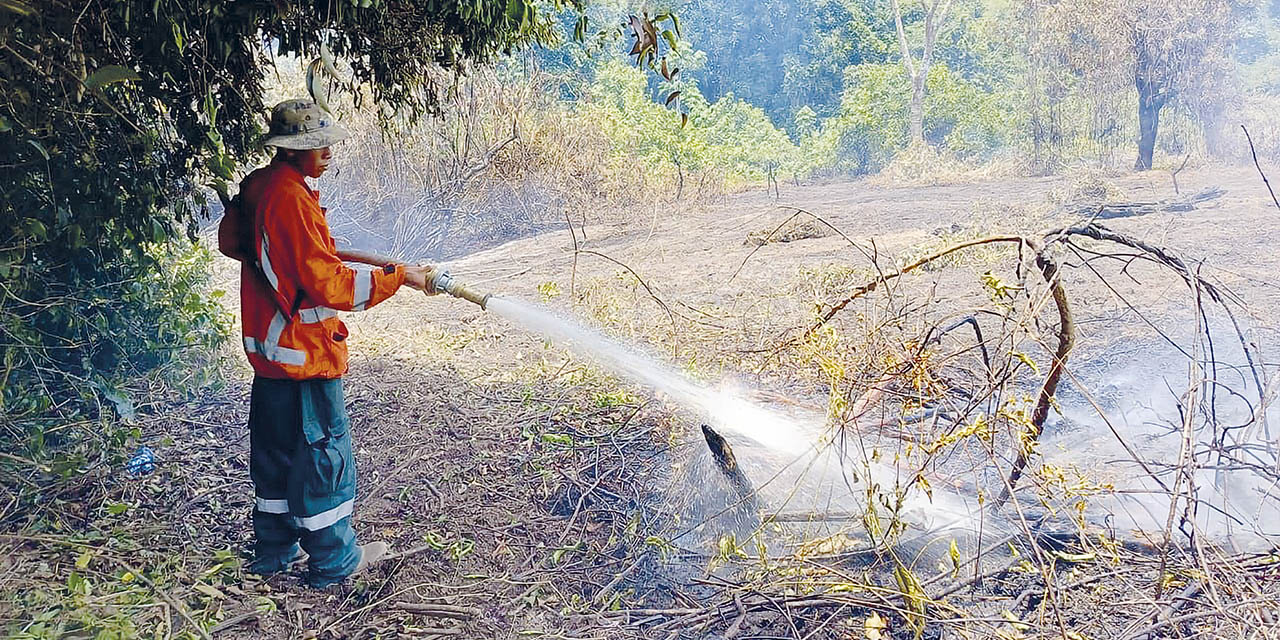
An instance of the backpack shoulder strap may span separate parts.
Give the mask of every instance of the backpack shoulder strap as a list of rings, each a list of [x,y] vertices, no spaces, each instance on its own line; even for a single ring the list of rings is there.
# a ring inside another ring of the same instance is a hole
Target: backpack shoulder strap
[[[255,273],[259,281],[269,290],[275,290],[264,272],[256,251],[255,225],[253,224],[252,213],[244,204],[243,191],[228,200],[222,193],[218,193],[224,207],[224,214],[218,228],[218,248],[221,253],[238,261]],[[291,309],[284,306],[276,295],[271,296],[278,309],[290,320],[298,314],[304,295],[303,289],[299,288],[295,295]]]

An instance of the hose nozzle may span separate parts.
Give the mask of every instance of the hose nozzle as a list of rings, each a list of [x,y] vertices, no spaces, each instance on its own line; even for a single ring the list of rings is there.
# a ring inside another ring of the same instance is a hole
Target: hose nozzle
[[[491,294],[482,294],[472,290],[456,280],[446,271],[442,269],[433,269],[430,281],[434,291],[447,293],[452,296],[472,302],[485,309]]]

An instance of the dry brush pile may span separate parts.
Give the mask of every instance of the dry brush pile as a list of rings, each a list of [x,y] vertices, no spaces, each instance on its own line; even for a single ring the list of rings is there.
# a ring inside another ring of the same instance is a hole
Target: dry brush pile
[[[444,96],[442,115],[408,123],[353,104],[339,111],[355,135],[338,149],[340,170],[329,188],[322,189],[329,197],[334,235],[350,245],[410,259],[451,259],[551,228],[569,217],[583,224],[607,222],[677,192],[676,177],[651,172],[640,159],[621,159],[599,123],[584,117],[573,103],[560,100],[567,79],[532,68],[518,70],[482,69],[452,86]],[[698,189],[704,197],[720,193]]]
[[[704,577],[687,582],[673,597],[681,606],[651,606],[615,613],[655,637],[843,637],[1034,638],[1276,637],[1277,563],[1273,551],[1280,466],[1269,408],[1277,391],[1277,374],[1262,357],[1257,312],[1209,274],[1213,271],[1177,252],[1090,220],[1044,231],[968,236],[895,258],[872,243],[857,241],[810,212],[795,210],[777,228],[748,236],[757,249],[799,225],[825,228],[807,236],[845,239],[853,266],[810,272],[808,321],[794,300],[730,308],[688,303],[629,268],[617,272],[612,292],[651,310],[648,322],[621,318],[597,280],[579,284],[578,304],[627,334],[657,344],[678,343],[682,358],[709,364],[732,352],[742,359],[727,368],[754,367],[765,386],[785,390],[826,389],[826,424],[803,471],[786,470],[794,461],[758,463],[751,474],[760,500],[730,497],[709,520],[750,504],[759,508],[754,531],[724,525],[710,543],[685,539],[690,523],[668,528],[674,563],[697,567]],[[777,476],[797,485],[821,485],[825,508],[794,492],[777,500]],[[1147,383],[1126,387],[1115,361],[1135,354]],[[954,508],[957,496],[971,521],[939,527],[936,513]],[[1133,402],[1166,407],[1141,414],[1146,431],[1129,424]],[[1180,289],[1177,302],[1152,305],[1155,287]],[[682,438],[701,448],[701,435],[689,428]],[[817,468],[835,459],[839,473]],[[579,260],[599,260],[583,250]]]

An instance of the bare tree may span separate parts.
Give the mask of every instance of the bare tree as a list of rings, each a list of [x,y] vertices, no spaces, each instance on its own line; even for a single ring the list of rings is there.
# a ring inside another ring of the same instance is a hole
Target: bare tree
[[[893,0],[892,4],[902,61],[911,80],[912,92],[910,107],[910,135],[912,144],[922,144],[924,140],[923,124],[924,114],[924,102],[928,74],[933,62],[933,54],[935,43],[951,7],[952,0],[919,0],[925,15],[922,53],[917,61],[913,56],[903,23],[903,13],[899,0]]]
[[[1163,109],[1175,99],[1197,112],[1202,103],[1218,101],[1222,82],[1207,82],[1204,78],[1228,75],[1231,49],[1234,45],[1233,27],[1239,19],[1256,10],[1256,2],[1223,0],[1134,0],[1126,3],[1107,0],[1084,0],[1046,5],[1042,27],[1057,29],[1058,56],[1090,84],[1093,92],[1112,101],[1123,98],[1126,85],[1137,91],[1137,155],[1134,168],[1139,171],[1151,169]]]

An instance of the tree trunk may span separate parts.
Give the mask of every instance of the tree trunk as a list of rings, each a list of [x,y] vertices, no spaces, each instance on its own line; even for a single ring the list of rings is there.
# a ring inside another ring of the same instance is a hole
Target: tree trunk
[[[910,107],[910,141],[913,146],[924,143],[923,124],[923,102],[925,95],[925,82],[927,69],[922,68],[912,78],[912,93]]]
[[[1134,166],[1135,171],[1151,170],[1154,149],[1159,123],[1159,112],[1172,95],[1172,62],[1160,45],[1159,37],[1146,30],[1138,30],[1134,33],[1135,59],[1135,84],[1138,94],[1139,127],[1138,156]]]
[[[1135,171],[1146,171],[1152,168],[1153,155],[1159,121],[1159,112],[1163,105],[1161,101],[1153,99],[1149,96],[1140,95],[1139,106],[1139,125],[1138,156],[1134,167]]]

